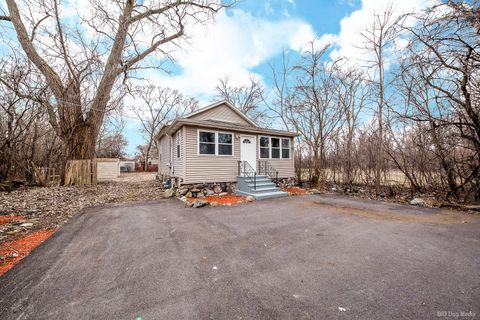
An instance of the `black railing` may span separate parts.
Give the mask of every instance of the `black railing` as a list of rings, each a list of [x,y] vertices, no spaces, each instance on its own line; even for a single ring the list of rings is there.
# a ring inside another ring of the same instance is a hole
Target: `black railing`
[[[258,161],[258,174],[261,175],[266,175],[272,179],[278,180],[278,172],[268,161],[262,160],[263,161]]]
[[[246,161],[238,161],[238,176],[249,177],[252,182],[253,182],[254,186],[254,190],[256,190],[256,176],[257,174],[254,168]]]

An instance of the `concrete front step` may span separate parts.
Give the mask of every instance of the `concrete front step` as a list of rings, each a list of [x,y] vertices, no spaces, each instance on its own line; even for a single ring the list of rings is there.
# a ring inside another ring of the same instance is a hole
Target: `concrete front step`
[[[275,186],[273,186],[259,187],[258,185],[256,189],[253,188],[253,186],[249,192],[254,193],[268,191],[277,191],[281,189]]]
[[[271,182],[272,180],[268,178],[258,178],[258,176],[256,180],[257,184],[260,183],[262,183]],[[249,178],[247,179],[242,179],[244,182],[249,183],[253,183],[254,180]]]
[[[256,186],[257,188],[268,187],[276,187],[276,184],[272,182],[266,182],[258,183],[257,181]],[[255,185],[253,183],[249,183],[247,187],[254,188]]]
[[[268,176],[262,175],[260,176],[256,176],[255,183],[253,179],[249,177],[237,177],[237,184],[236,193],[240,195],[252,196],[259,200],[270,198],[280,197],[287,196],[288,193],[281,191],[271,179]],[[256,189],[253,188],[256,186]]]
[[[262,200],[272,198],[283,197],[288,196],[288,192],[278,191],[272,191],[252,192],[248,192],[237,190],[236,189],[236,194],[255,197],[256,200]]]

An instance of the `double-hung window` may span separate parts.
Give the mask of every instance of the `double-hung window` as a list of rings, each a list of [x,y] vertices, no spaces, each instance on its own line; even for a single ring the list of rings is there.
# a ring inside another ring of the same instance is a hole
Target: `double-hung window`
[[[269,140],[271,140],[267,137],[260,137],[260,158],[269,159],[270,157],[270,144]]]
[[[215,132],[205,131],[199,131],[199,154],[206,154],[215,155],[216,153],[216,136]]]
[[[282,159],[289,159],[290,157],[290,139],[286,138],[285,138],[280,139],[282,140]]]
[[[181,156],[181,132],[180,130],[176,132],[175,139],[175,148],[176,158],[180,158]]]
[[[233,153],[233,141],[232,134],[226,133],[222,133],[218,132],[217,134],[218,138],[218,155],[232,155]]]
[[[198,130],[199,138],[198,153],[201,155],[218,155],[222,156],[229,155],[233,155],[233,134],[215,131]]]
[[[263,137],[260,137],[260,159],[290,159],[290,138]]]
[[[280,157],[280,139],[278,138],[271,138],[271,158],[274,159],[279,159]]]

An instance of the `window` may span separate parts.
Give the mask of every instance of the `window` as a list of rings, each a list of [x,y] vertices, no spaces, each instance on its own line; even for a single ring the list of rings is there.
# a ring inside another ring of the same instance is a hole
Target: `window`
[[[282,159],[289,159],[290,157],[290,144],[289,146],[290,139],[286,138],[288,139],[283,138],[282,141]]]
[[[226,133],[210,131],[198,131],[199,135],[199,146],[198,150],[199,154],[208,155],[233,155],[233,135],[230,133]]]
[[[218,133],[218,154],[221,155],[232,155],[233,153],[233,145],[232,134],[222,133]]]
[[[175,137],[176,145],[176,157],[179,158],[181,157],[181,151],[180,144],[181,146],[180,136],[181,132],[179,131],[177,131],[176,138]]]
[[[290,159],[290,139],[288,138],[264,137],[260,137],[260,159]]]
[[[267,137],[260,137],[260,158],[262,158],[266,159],[270,158],[269,142],[269,138]]]
[[[280,158],[280,139],[278,138],[271,138],[271,158],[278,159]]]
[[[202,154],[211,154],[215,155],[215,132],[213,132],[199,131],[199,153]]]

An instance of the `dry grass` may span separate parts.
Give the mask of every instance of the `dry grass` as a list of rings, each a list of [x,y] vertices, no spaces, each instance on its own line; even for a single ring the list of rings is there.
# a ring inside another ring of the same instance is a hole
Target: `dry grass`
[[[456,212],[444,210],[440,210],[433,213],[412,214],[400,212],[399,213],[389,212],[378,210],[370,210],[354,206],[334,204],[329,202],[317,201],[312,201],[304,204],[304,206],[311,208],[316,207],[321,207],[328,208],[329,212],[356,216],[369,219],[380,220],[387,220],[399,222],[425,223],[432,224],[451,224],[474,223],[480,223],[480,217],[479,215]]]

